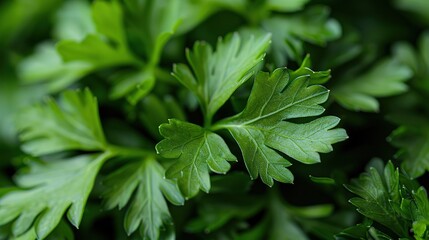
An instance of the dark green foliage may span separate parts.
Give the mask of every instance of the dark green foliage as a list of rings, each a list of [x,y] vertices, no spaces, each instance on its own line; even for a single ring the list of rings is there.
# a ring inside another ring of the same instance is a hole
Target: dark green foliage
[[[16,0],[0,2],[0,190],[0,239],[211,239],[215,240],[400,239],[429,240],[429,199],[427,195],[429,162],[429,2],[422,0],[339,1],[297,0]]]

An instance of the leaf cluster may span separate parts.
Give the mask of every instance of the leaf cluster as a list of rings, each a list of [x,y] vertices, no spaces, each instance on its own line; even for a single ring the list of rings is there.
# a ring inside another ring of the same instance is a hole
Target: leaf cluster
[[[0,239],[229,239],[233,240],[284,239],[298,240],[317,239],[429,239],[429,199],[426,192],[429,167],[429,127],[428,123],[429,65],[428,3],[423,0],[338,1],[296,0],[95,0],[15,0],[0,3],[0,143]]]

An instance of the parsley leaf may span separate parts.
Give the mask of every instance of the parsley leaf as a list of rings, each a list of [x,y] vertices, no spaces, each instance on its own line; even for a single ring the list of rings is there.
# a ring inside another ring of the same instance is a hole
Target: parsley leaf
[[[106,143],[98,114],[98,108],[97,101],[87,88],[84,92],[71,90],[61,93],[58,103],[52,99],[47,99],[44,105],[40,104],[29,108],[23,111],[19,117],[17,123],[18,129],[21,131],[20,138],[23,142],[22,149],[26,152],[38,156],[68,150],[87,150],[92,151],[105,149]]]
[[[426,119],[421,119],[422,121],[403,123],[399,128],[395,129],[389,137],[389,139],[394,146],[395,146],[401,149],[397,154],[397,157],[403,160],[402,166],[407,173],[413,178],[416,178],[422,175],[427,171],[429,171],[429,127],[426,122]]]
[[[72,3],[65,3],[61,10],[63,15],[59,16],[54,33],[59,40],[56,46],[50,43],[42,44],[33,55],[23,60],[20,65],[20,76],[23,81],[28,83],[43,82],[48,86],[50,91],[53,92],[60,90],[83,77],[93,72],[109,67],[120,65],[140,65],[140,61],[133,56],[128,48],[124,28],[122,25],[122,13],[121,6],[115,2],[96,1],[91,6],[83,2],[77,1]],[[75,15],[75,9],[79,9],[79,16]],[[126,94],[134,88],[128,88]],[[117,91],[115,86],[112,91]]]
[[[329,41],[336,39],[341,35],[341,28],[338,22],[334,19],[329,18],[329,9],[326,7],[320,6],[316,6],[305,9],[304,12],[295,15],[287,16],[276,16],[262,21],[262,28],[266,31],[272,33],[272,47],[271,51],[276,66],[285,66],[289,58],[301,63],[304,53],[304,42],[320,45],[324,45]]]
[[[429,171],[429,126],[427,123],[427,108],[424,100],[429,92],[429,67],[429,33],[425,32],[419,39],[419,51],[414,50],[409,44],[403,43],[395,45],[395,52],[401,62],[413,69],[414,75],[410,82],[411,88],[410,95],[416,99],[404,105],[402,111],[408,113],[398,113],[390,118],[400,126],[389,135],[389,139],[393,145],[400,148],[396,156],[403,161],[401,166],[413,179],[421,176],[427,171]],[[409,112],[410,108],[419,113]]]
[[[192,70],[187,65],[181,64],[174,65],[174,76],[186,87],[196,95],[204,112],[205,116],[206,122],[210,123],[211,119],[216,112],[230,97],[237,88],[250,78],[249,71],[261,61],[270,42],[270,35],[266,34],[261,36],[252,36],[246,39],[242,39],[239,34],[235,33],[229,35],[223,39],[219,39],[215,53],[212,49],[211,46],[203,42],[198,42],[194,44],[193,51],[187,51],[187,58]]]
[[[408,223],[400,217],[397,211],[395,211],[394,204],[398,204],[400,199],[399,184],[399,171],[394,169],[393,164],[389,162],[382,173],[378,172],[376,168],[373,167],[369,168],[368,173],[361,174],[359,178],[352,180],[351,184],[346,186],[348,190],[358,195],[360,197],[350,199],[350,202],[358,208],[357,210],[362,214],[380,223],[389,228],[399,235],[404,236],[408,236]]]
[[[57,50],[54,42],[49,41],[38,45],[33,54],[22,60],[18,66],[18,71],[19,77],[24,83],[31,84],[42,82],[50,92],[56,92],[63,89],[84,76],[93,71],[93,66],[89,62],[80,61],[64,62]],[[95,33],[95,27],[92,21],[90,5],[89,2],[77,0],[78,1],[65,2],[62,7],[58,10],[54,27],[53,32],[54,37],[59,40],[70,40],[81,41],[89,34]]]
[[[30,86],[23,86],[17,81],[13,78],[6,75],[1,75],[0,88],[0,116],[2,116],[2,120],[0,122],[0,141],[4,143],[12,144],[16,143],[17,128],[12,127],[17,120],[16,115],[17,113],[28,105],[40,100],[46,93],[46,89],[41,86],[34,85]],[[4,151],[1,157],[5,160],[9,158],[8,154]],[[0,178],[0,182],[7,182],[2,180]]]
[[[162,124],[160,127],[160,134],[166,138],[156,145],[156,150],[162,157],[171,158],[177,158],[177,161],[166,170],[166,177],[173,179],[177,179],[180,189],[187,199],[196,195],[200,189],[208,193],[210,189],[210,179],[209,170],[218,173],[225,174],[230,168],[230,164],[226,161],[236,161],[236,157],[232,154],[223,139],[218,135],[212,132],[209,132],[197,125],[173,119],[170,119],[168,124]]]
[[[200,201],[198,208],[198,217],[189,222],[189,223],[186,227],[187,231],[195,233],[200,232],[210,233],[218,230],[232,221],[237,220],[244,220],[253,216],[257,213],[260,212],[263,207],[265,202],[255,196],[219,194],[211,194],[209,195],[205,195]]]
[[[413,220],[412,226],[415,238],[419,240],[426,239],[429,235],[429,201],[426,190],[421,186],[417,191],[413,192],[413,202],[415,206],[412,210],[412,216]]]
[[[59,54],[56,50],[54,43],[46,42],[48,43],[43,43],[38,46],[33,54],[21,61],[18,67],[20,80],[27,84],[39,83],[40,82],[46,84],[46,88],[51,92],[55,92],[62,89],[91,72],[93,68],[91,64],[83,61],[64,62]]]
[[[380,62],[369,70],[361,75],[348,81],[339,82],[337,86],[334,87],[333,92],[334,97],[343,107],[357,111],[366,111],[371,112],[379,110],[379,104],[376,97],[385,97],[394,95],[405,92],[408,88],[404,82],[409,79],[412,75],[411,69],[393,57]]]
[[[245,197],[235,193],[216,193],[202,196],[199,200],[198,217],[194,219],[187,225],[186,229],[191,232],[204,232],[207,239],[215,239],[215,236],[221,235],[226,236],[230,235],[232,239],[241,239],[245,240],[252,239],[295,239],[304,240],[309,239],[307,232],[313,233],[317,236],[323,236],[319,239],[329,239],[333,234],[329,235],[335,227],[328,223],[321,223],[318,219],[329,216],[333,211],[333,206],[328,204],[324,204],[300,207],[295,206],[285,203],[276,189],[272,189],[264,198],[249,194]],[[253,225],[256,216],[260,221]],[[322,232],[326,232],[325,236]]]
[[[67,215],[70,222],[77,227],[81,220],[87,198],[93,186],[95,178],[100,168],[107,158],[109,158],[109,152],[104,154],[84,155],[73,158],[49,162],[31,162],[29,172],[17,176],[16,181],[19,187],[24,189],[10,192],[0,199],[0,226],[13,221],[12,230],[15,237],[25,233],[33,224],[38,238],[43,239],[57,226],[61,219],[63,213],[67,211]]]
[[[118,65],[130,64],[134,61],[133,57],[126,52],[117,48],[113,48],[107,43],[102,40],[99,36],[93,35],[88,35],[84,40],[80,42],[76,42],[71,40],[63,40],[57,45],[57,49],[60,54],[62,58],[65,62],[80,61],[86,62],[91,64],[94,69],[98,69]]]
[[[91,12],[90,3],[86,1],[82,0],[74,0],[76,1],[65,2],[61,8],[57,12],[55,20],[55,25],[53,30],[53,34],[56,39],[67,39],[79,41],[83,40],[88,34],[95,33],[96,30],[91,16]]]
[[[132,63],[136,60],[129,52],[126,41],[126,36],[122,24],[122,10],[120,5],[116,2],[111,2],[95,1],[92,6],[92,16],[97,32],[113,42],[113,45],[104,40],[98,35],[92,34],[88,35],[80,43],[72,40],[64,40],[58,43],[57,49],[65,62],[75,61],[76,60],[91,63],[96,69],[120,64],[127,64]]]
[[[394,0],[395,5],[400,9],[411,12],[415,15],[414,17],[418,16],[419,18],[428,24],[429,24],[429,15],[428,17],[427,13],[429,10],[429,6],[425,0]]]
[[[76,156],[65,160],[59,155],[53,155],[49,161],[33,161],[29,163],[29,169],[21,172],[15,179],[20,189],[8,192],[0,198],[0,226],[13,221],[12,232],[15,237],[31,238],[34,232],[38,238],[44,238],[58,225],[64,212],[68,212],[69,221],[77,227],[80,223],[87,198],[92,189],[96,175],[103,164],[107,159],[112,157],[115,153],[108,150],[99,119],[97,101],[88,89],[84,91],[64,91],[57,102],[52,99],[48,99],[45,104],[36,105],[23,111],[18,119],[18,126],[21,131],[20,137],[23,142],[22,149],[31,155],[40,156],[70,150],[95,151],[105,151],[96,154]]]
[[[171,230],[171,226],[172,221],[165,198],[175,205],[183,205],[184,200],[175,182],[164,178],[164,169],[153,157],[149,157],[141,161],[126,165],[108,176],[105,180],[105,189],[104,196],[106,199],[106,206],[110,209],[118,206],[121,210],[130,200],[134,192],[133,198],[126,213],[125,220],[125,228],[129,236],[140,226],[140,233],[143,238],[154,239],[159,239],[161,228],[165,226],[164,231],[171,231],[163,234],[174,234]]]
[[[126,46],[126,39],[122,21],[123,21],[122,10],[121,5],[116,2],[111,2],[97,1],[92,4],[92,15],[95,26],[98,32],[99,33],[105,36],[118,45],[119,48]]]
[[[279,11],[290,12],[294,11],[301,10],[308,1],[309,3],[309,0],[266,0],[268,1],[264,1],[266,6],[271,10]]]
[[[312,75],[321,75],[310,71],[304,73],[299,71],[295,72],[285,69],[277,69],[270,75],[264,72],[258,73],[245,109],[237,115],[219,122],[213,129],[228,129],[239,145],[247,168],[252,178],[257,178],[259,174],[263,182],[271,187],[274,180],[289,183],[293,181],[293,174],[286,168],[292,164],[274,150],[277,150],[301,162],[308,164],[320,162],[319,152],[325,153],[333,150],[331,144],[347,139],[347,135],[343,129],[333,129],[339,122],[339,118],[331,116],[319,118],[308,123],[300,124],[284,121],[288,119],[307,117],[320,115],[325,110],[319,105],[328,99],[328,90],[320,85],[308,85]]]
[[[182,7],[186,1],[169,1],[161,0],[157,1],[149,0],[140,1],[132,0],[127,0],[125,6],[130,18],[133,20],[130,26],[131,35],[144,47],[146,57],[150,65],[154,65],[158,63],[163,47],[174,33],[181,22],[181,16],[180,16]]]
[[[350,198],[351,203],[358,208],[358,212],[372,220],[383,225],[395,234],[400,238],[409,238],[412,232],[415,239],[425,239],[429,231],[429,216],[428,212],[429,206],[429,200],[425,189],[409,179],[394,168],[393,164],[389,161],[384,167],[380,163],[381,167],[370,167],[366,173],[361,174],[359,178],[352,180],[350,185],[345,185],[347,189],[360,197]]]
[[[411,81],[411,85],[428,93],[429,93],[429,86],[428,82],[429,76],[429,31],[425,31],[419,38],[418,43],[418,49],[414,50],[414,49],[410,44],[402,42],[395,45],[394,50],[395,56],[404,64],[411,68],[414,74]]]
[[[162,140],[162,137],[159,132],[158,128],[162,123],[166,123],[168,119],[173,118],[184,121],[186,117],[183,111],[176,100],[171,96],[166,96],[162,99],[160,99],[154,95],[148,95],[142,100],[141,105],[142,107],[139,116],[143,125],[146,126],[147,130],[152,136],[158,140]]]

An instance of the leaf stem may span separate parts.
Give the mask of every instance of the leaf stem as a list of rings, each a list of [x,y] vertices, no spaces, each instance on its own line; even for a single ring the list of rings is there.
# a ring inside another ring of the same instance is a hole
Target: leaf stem
[[[235,124],[234,121],[233,121],[236,116],[232,116],[234,117],[228,117],[224,119],[218,121],[210,127],[210,130],[213,131],[217,131],[223,129],[228,129],[232,127],[241,127],[242,124]]]
[[[212,119],[209,115],[208,117],[206,113],[204,119],[204,127],[210,129],[211,129]]]

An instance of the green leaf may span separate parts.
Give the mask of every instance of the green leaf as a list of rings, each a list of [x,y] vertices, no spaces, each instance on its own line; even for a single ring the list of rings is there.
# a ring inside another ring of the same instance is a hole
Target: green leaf
[[[309,239],[303,229],[308,229],[309,232],[323,231],[333,227],[328,224],[321,224],[319,219],[330,215],[333,211],[333,206],[326,204],[302,207],[292,206],[282,202],[279,195],[271,194],[262,198],[249,194],[245,195],[239,193],[229,192],[225,192],[220,194],[213,194],[205,195],[198,199],[198,217],[193,219],[186,227],[186,230],[193,233],[198,232],[205,233],[205,236],[226,234],[230,232],[236,232],[233,239]],[[262,220],[254,225],[254,220],[258,218]],[[312,224],[312,227],[303,226],[307,224]]]
[[[407,173],[410,177],[415,178],[422,176],[426,171],[429,171],[429,126],[424,125],[420,124],[414,125],[407,124],[400,127],[393,131],[389,138],[392,144],[400,149],[398,153],[397,152],[397,157],[403,160],[402,166]]]
[[[369,218],[365,218],[363,222],[354,226],[346,228],[339,233],[334,236],[336,240],[356,239],[368,239],[367,235],[370,228],[373,222]]]
[[[421,187],[415,192],[413,192],[413,198],[416,205],[416,206],[413,212],[413,217],[414,221],[412,226],[414,234],[414,237],[419,240],[422,239],[426,239],[429,234],[429,201],[426,190],[422,187]]]
[[[429,94],[429,52],[429,31],[425,31],[419,38],[418,45],[418,50],[415,50],[410,44],[402,42],[395,45],[394,49],[395,57],[402,63],[406,65],[412,69],[414,74],[410,84],[418,89],[423,91]]]
[[[36,49],[34,53],[19,63],[18,70],[19,78],[25,83],[31,84],[41,82],[47,84],[47,87],[50,92],[55,92],[63,89],[84,76],[93,70],[93,65],[87,62],[82,61],[64,62],[56,50],[54,44],[50,43],[43,43],[36,47]]]
[[[62,1],[52,0],[37,0],[29,2],[26,0],[17,0],[19,1],[6,2],[2,1],[0,9],[0,35],[2,36],[0,39],[0,45],[2,53],[6,52],[17,46],[17,42],[31,46],[34,42],[30,40],[39,29],[40,31],[40,26],[46,26],[48,22],[50,22],[49,16],[61,5]],[[2,61],[2,68],[4,65]]]
[[[56,39],[62,40],[67,39],[71,40],[80,41],[84,39],[86,35],[90,34],[95,33],[95,27],[91,15],[91,9],[90,5],[87,1],[79,0],[71,1],[64,2],[63,6],[57,11],[53,33]]]
[[[369,239],[411,239],[410,233],[414,234],[414,239],[427,239],[429,232],[429,200],[425,189],[416,182],[409,179],[394,168],[393,164],[389,161],[384,168],[381,164],[378,168],[371,167],[357,179],[352,180],[351,184],[345,187],[360,197],[349,199],[352,204],[359,208],[356,210],[371,220],[383,225],[395,233],[397,237],[390,237],[374,227],[371,227],[372,223],[367,221],[363,224],[345,230],[337,236],[355,236],[353,237],[362,236],[358,239],[363,239],[364,234],[370,236]],[[361,226],[365,225],[366,230]]]
[[[250,179],[247,173],[243,172],[239,171],[241,172],[231,172],[226,175],[217,175],[212,177],[211,180],[212,185],[211,188],[210,192],[211,194],[222,193],[227,193],[234,194],[245,193],[249,191],[251,187],[253,182]]]
[[[383,173],[379,172],[374,168],[370,168],[367,173],[361,174],[359,178],[351,181],[351,184],[346,186],[348,190],[359,196],[355,198],[350,199],[351,203],[358,208],[357,211],[363,215],[387,227],[400,236],[408,236],[408,229],[410,228],[410,224],[407,220],[403,218],[397,210],[401,201],[400,196],[399,177],[399,173],[398,169],[394,169],[393,163],[389,162],[384,169]]]
[[[309,0],[264,0],[258,1],[236,0],[232,1],[226,0],[208,0],[204,1],[198,1],[211,9],[218,10],[215,8],[221,8],[221,10],[230,10],[236,12],[246,18],[249,22],[253,23],[257,23],[266,18],[274,12],[291,12],[298,11],[303,9],[305,4],[309,2]]]
[[[267,218],[264,219],[264,220],[259,223],[255,226],[254,226],[247,231],[239,234],[233,239],[235,240],[256,240],[263,239],[265,233],[269,222]]]
[[[16,137],[17,133],[17,129],[13,127],[16,121],[16,116],[19,111],[38,101],[46,94],[46,90],[44,87],[35,85],[29,86],[24,86],[21,84],[14,78],[7,75],[0,75],[0,114],[2,120],[0,122],[0,142],[7,146],[8,145],[16,144],[17,140]],[[3,162],[6,163],[9,156],[1,147]],[[0,179],[0,182],[5,183],[7,182],[4,180]]]
[[[32,228],[25,233],[17,237],[11,237],[11,240],[33,240],[38,238],[36,237],[38,237],[34,228],[33,226]]]
[[[165,198],[175,205],[184,205],[184,200],[175,182],[164,178],[164,169],[153,157],[149,157],[141,161],[126,165],[108,176],[105,181],[105,189],[104,196],[106,199],[106,204],[107,208],[111,209],[117,206],[121,209],[130,202],[129,207],[125,216],[125,221],[124,226],[129,236],[140,227],[140,233],[143,238],[154,239],[159,239],[160,232],[167,231],[171,231],[172,221]],[[134,200],[130,201],[132,195]]]
[[[88,34],[82,40],[68,39],[61,40],[57,45],[57,51],[66,64],[73,64],[76,62],[83,62],[91,67],[85,74],[98,70],[110,67],[128,65],[135,65],[139,66],[143,63],[135,57],[130,51],[127,45],[127,39],[124,28],[123,23],[122,9],[120,4],[115,1],[109,2],[99,1],[95,1],[92,5],[91,11],[94,24],[98,34]],[[145,77],[135,77],[121,83],[114,87],[111,94],[116,98],[121,97],[135,90],[133,97],[138,99],[147,93],[147,91],[141,92],[137,86],[144,85],[141,83],[148,79],[154,79],[153,73],[150,70],[143,73],[151,76]]]
[[[74,226],[78,227],[81,220],[85,205],[94,183],[95,178],[100,168],[105,161],[109,156],[108,152],[103,154],[85,155],[69,159],[60,160],[49,162],[31,162],[29,165],[30,168],[28,172],[23,172],[15,178],[19,187],[24,188],[21,190],[13,191],[5,195],[0,198],[0,226],[13,221],[12,230],[14,236],[19,236],[26,233],[34,225],[38,239],[44,239],[58,224],[66,210],[68,219]]]
[[[197,125],[173,119],[170,119],[168,124],[162,124],[160,127],[160,134],[166,138],[156,145],[156,150],[162,157],[169,158],[177,158],[173,165],[168,168],[166,172],[166,177],[173,179],[177,179],[180,189],[187,199],[196,195],[200,189],[208,193],[210,189],[210,179],[209,170],[216,173],[225,174],[230,168],[230,164],[226,161],[236,161],[236,157],[232,154],[223,139],[215,133],[209,132]]]
[[[315,183],[329,185],[335,185],[336,183],[335,179],[326,177],[315,177],[310,175],[310,180],[314,182]]]
[[[304,42],[320,45],[324,45],[329,41],[336,39],[341,35],[341,27],[337,21],[329,18],[329,8],[321,6],[316,6],[305,9],[303,13],[289,16],[277,16],[263,20],[262,22],[262,26],[264,30],[272,34],[272,45],[271,52],[273,55],[274,62],[277,67],[285,66],[289,58],[300,63],[305,52],[303,48]]]
[[[294,123],[283,120],[321,115],[324,110],[320,105],[328,99],[328,90],[321,85],[308,85],[313,72],[303,74],[285,69],[277,69],[270,75],[264,72],[258,73],[245,109],[236,116],[223,120],[213,126],[213,129],[227,128],[239,145],[247,168],[253,180],[260,175],[263,182],[270,186],[274,185],[273,179],[290,184],[293,180],[293,175],[286,167],[292,165],[282,156],[275,151],[277,150],[303,163],[310,164],[320,162],[319,153],[326,153],[332,151],[332,144],[346,139],[347,135],[343,129],[333,129],[339,122],[339,118],[331,116],[322,117],[307,123]]]
[[[103,41],[101,37],[96,35],[88,35],[83,41],[79,42],[71,40],[63,40],[57,44],[57,50],[61,56],[64,62],[69,62],[80,61],[88,63],[92,65],[94,69],[98,69],[102,68],[111,67],[117,65],[125,65],[134,63],[134,58],[129,53],[125,51],[120,48],[115,48],[108,44],[107,42]]]
[[[206,121],[210,121],[213,116],[216,112],[230,97],[237,88],[250,78],[251,74],[249,71],[259,63],[263,59],[264,53],[270,42],[270,35],[266,34],[261,36],[252,36],[243,40],[238,33],[234,33],[229,35],[223,39],[219,39],[215,53],[212,49],[211,46],[203,42],[197,42],[194,46],[192,51],[187,51],[187,58],[192,70],[187,66],[183,64],[174,65],[174,76],[186,87],[196,95],[205,114]]]
[[[105,149],[106,143],[98,114],[98,109],[97,100],[88,89],[81,91],[70,90],[62,93],[58,102],[51,99],[47,99],[44,104],[36,105],[25,110],[20,114],[17,123],[18,128],[21,132],[19,136],[23,142],[22,149],[27,153],[38,156],[68,150],[82,150],[93,151]]]
[[[302,207],[297,207],[286,204],[283,202],[278,193],[276,193],[270,198],[270,202],[267,203],[269,209],[268,213],[269,222],[266,233],[269,236],[265,238],[272,240],[278,239],[296,240],[305,240],[310,239],[305,230],[305,225],[310,220],[308,219],[324,217],[331,214],[333,209],[331,205],[318,205]],[[320,218],[319,221],[323,221]]]
[[[152,68],[146,68],[146,67],[141,70],[137,72],[131,72],[133,73],[128,72],[124,74],[120,74],[114,78],[115,83],[110,93],[110,97],[113,99],[117,99],[126,95],[129,102],[134,105],[143,97],[145,96],[151,91],[155,84],[155,80],[154,71]]]
[[[114,1],[109,2],[105,1],[95,1],[92,5],[92,16],[97,32],[105,36],[116,43],[120,47],[126,46],[126,39],[122,21],[123,21],[122,11],[121,6],[118,2]]]
[[[252,196],[240,195],[232,193],[230,195],[226,194],[208,195],[205,199],[204,197],[198,205],[198,217],[191,220],[186,226],[186,230],[193,233],[201,232],[210,233],[220,229],[221,227],[226,225],[233,220],[244,220],[260,212],[264,205],[264,201],[256,197]]]
[[[409,84],[411,85],[409,96],[411,100],[399,102],[403,105],[395,104],[395,109],[401,111],[391,117],[392,121],[400,126],[392,132],[388,139],[395,146],[400,149],[396,155],[402,162],[402,167],[411,178],[416,178],[422,176],[425,172],[429,170],[429,126],[427,122],[427,105],[424,100],[429,92],[429,37],[429,32],[424,32],[419,39],[419,49],[415,50],[409,43],[402,43],[396,44],[394,51],[396,58],[402,63],[410,67],[413,71],[414,75]],[[415,111],[408,111],[410,109]]]
[[[309,3],[309,0],[266,0],[266,4],[270,10],[280,11],[285,12],[289,12],[301,10],[308,1]]]
[[[176,1],[178,0],[171,1],[159,0],[155,1],[151,0],[145,0],[141,1],[135,0],[128,0],[124,2],[130,16],[134,20],[130,27],[130,35],[137,39],[144,48],[147,59],[150,64],[155,65],[158,63],[163,48],[166,43],[174,33],[181,21],[180,18],[180,14],[181,6],[184,1]]]
[[[409,11],[413,13],[414,17],[417,17],[429,24],[429,17],[427,14],[429,11],[429,4],[427,1],[423,0],[395,0],[394,2],[397,7],[404,10]]]
[[[311,61],[310,56],[308,53],[305,58],[303,60],[300,67],[296,70],[291,73],[292,74],[291,78],[296,78],[302,75],[308,75],[309,77],[309,84],[312,85],[319,84],[323,84],[327,82],[331,77],[330,73],[332,72],[329,70],[316,72],[310,69],[311,65]]]
[[[65,62],[70,61],[79,60],[88,62],[98,67],[104,67],[121,63],[124,64],[133,62],[134,58],[128,51],[125,33],[123,29],[121,5],[115,1],[110,2],[100,1],[95,1],[92,5],[91,12],[95,27],[98,33],[105,37],[113,43],[110,43],[101,38],[101,36],[93,34],[87,35],[80,43],[73,40],[64,40],[59,42],[57,48]]]
[[[339,82],[337,86],[334,88],[333,93],[334,98],[344,107],[356,111],[367,111],[371,112],[379,110],[379,104],[376,97],[385,97],[399,94],[405,92],[408,88],[404,82],[412,76],[412,72],[410,68],[393,58],[383,60],[366,72],[352,79],[343,82]]]
[[[142,100],[142,108],[140,112],[139,117],[149,133],[158,140],[163,139],[159,132],[158,127],[162,124],[167,122],[167,119],[173,118],[184,121],[185,119],[185,115],[178,102],[171,96],[166,96],[161,100],[155,95],[149,95]]]

